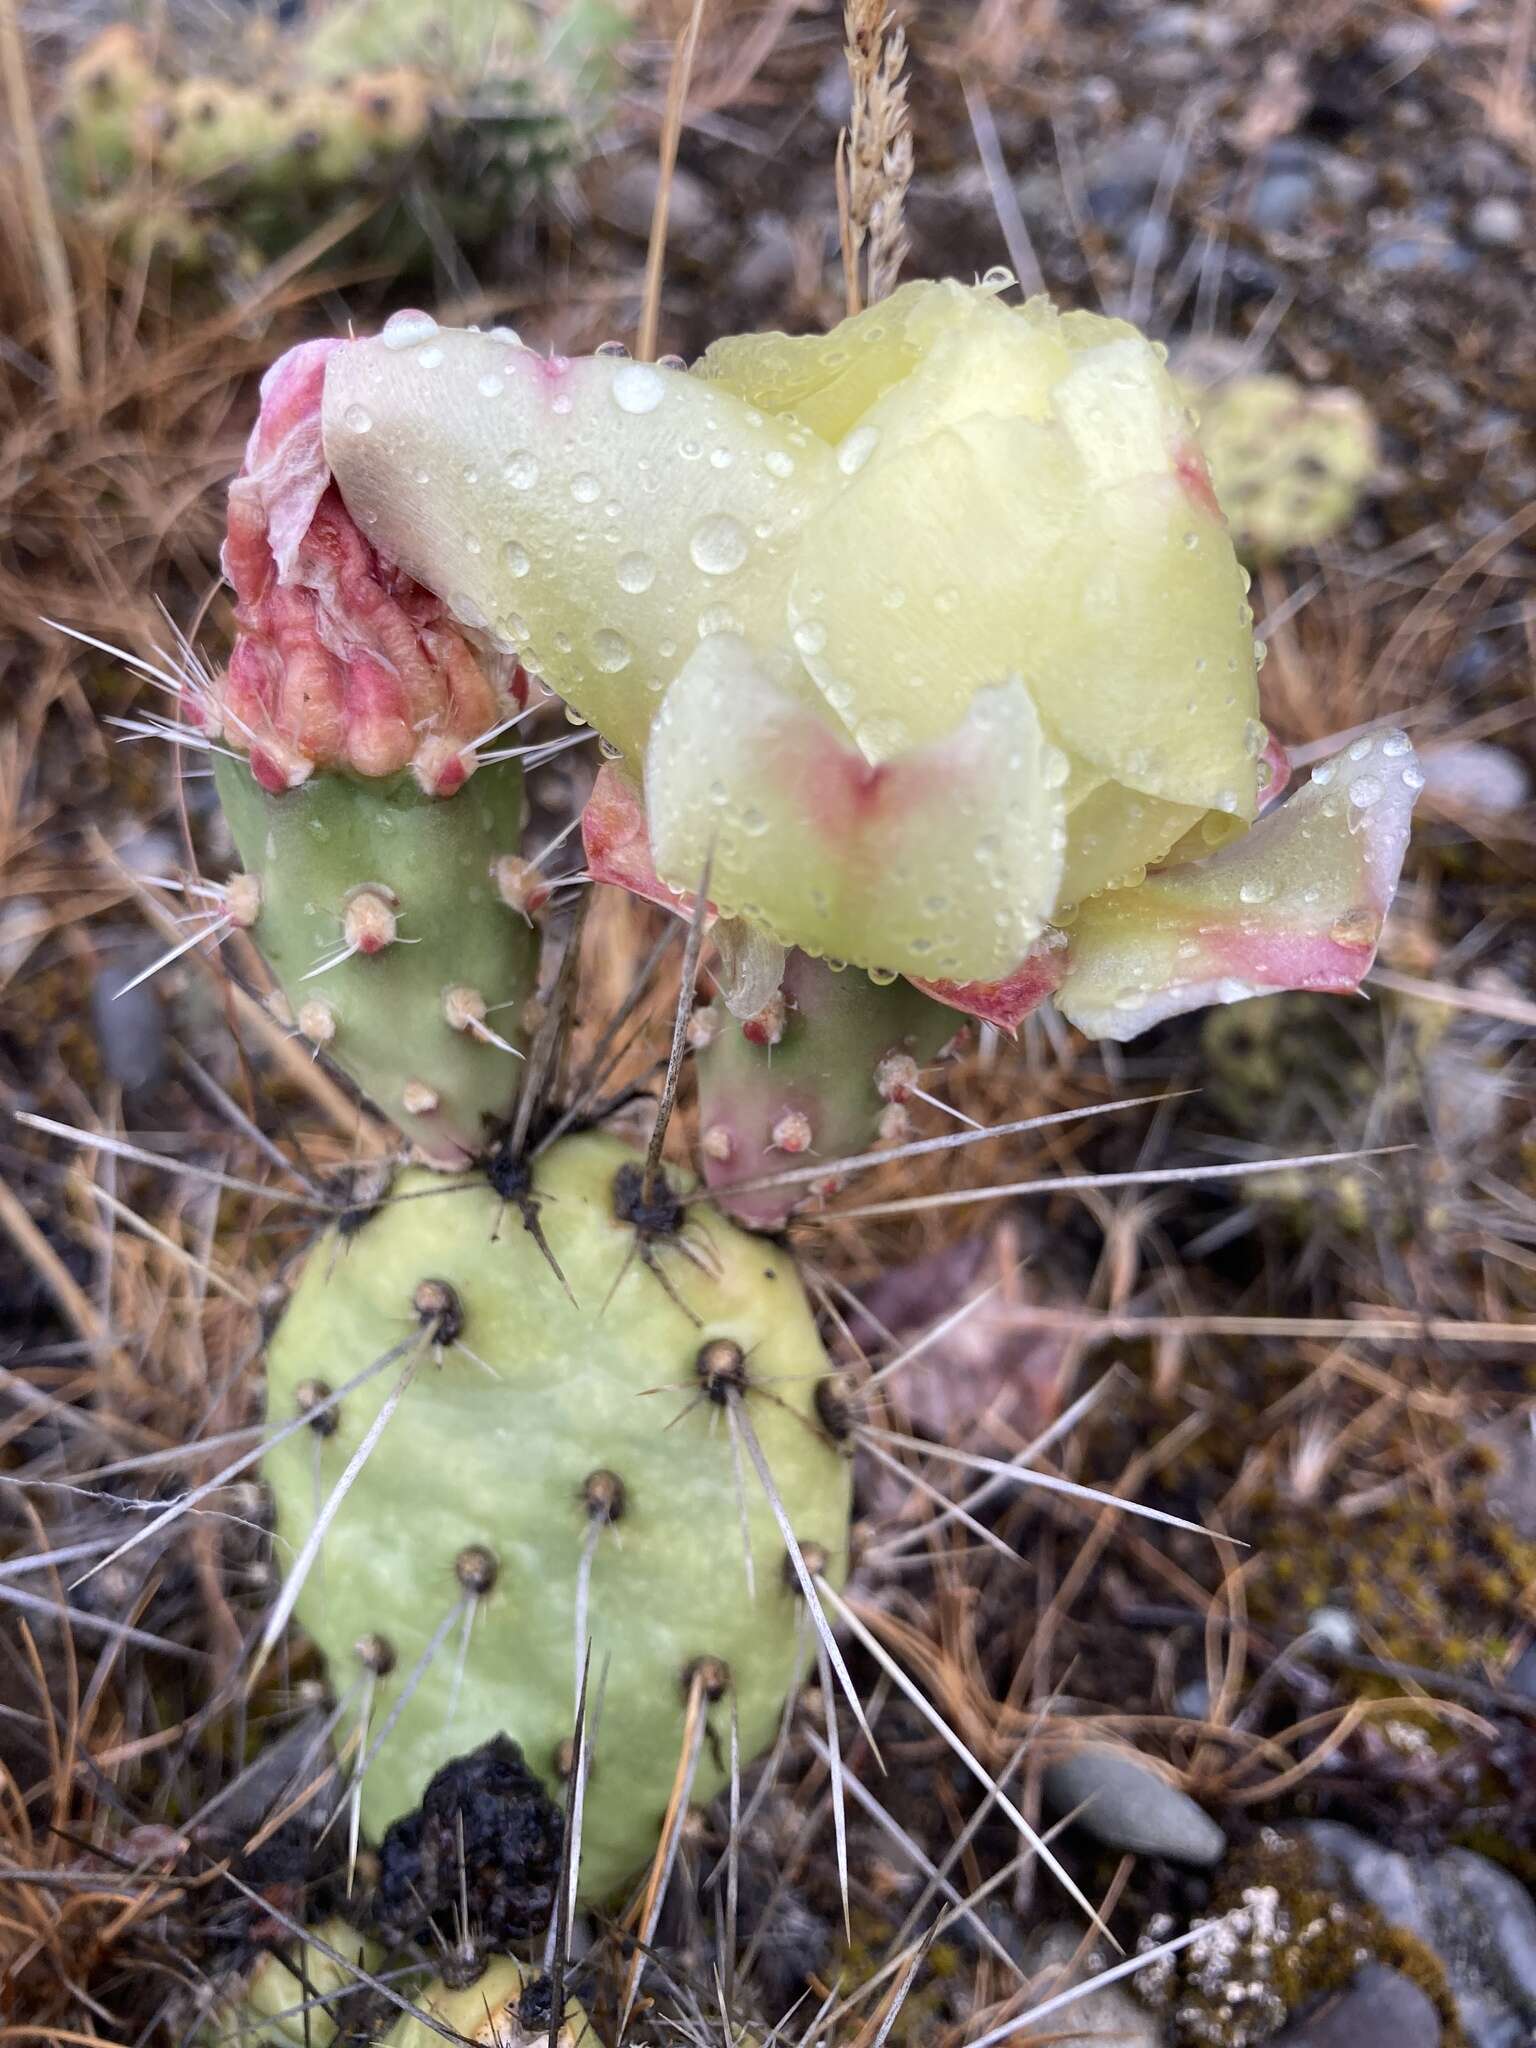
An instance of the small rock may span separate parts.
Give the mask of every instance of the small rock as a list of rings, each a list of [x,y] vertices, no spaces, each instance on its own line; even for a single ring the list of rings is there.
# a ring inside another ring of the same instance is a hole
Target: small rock
[[[1059,1815],[1083,1806],[1076,1823],[1109,1847],[1204,1867],[1214,1865],[1225,1851],[1225,1835],[1195,1802],[1130,1751],[1095,1742],[1044,1768],[1041,1791],[1048,1806]]]
[[[1397,1972],[1374,1962],[1363,1966],[1352,1983],[1305,2018],[1273,2037],[1271,2048],[1438,2048],[1442,2031],[1434,2005],[1424,1992]]]
[[[1311,178],[1298,171],[1283,171],[1266,176],[1256,188],[1248,209],[1251,223],[1263,232],[1290,233],[1298,227],[1312,204],[1315,189]]]
[[[1436,1858],[1413,1858],[1383,1848],[1341,1823],[1304,1823],[1301,1832],[1333,1881],[1345,1881],[1389,1922],[1414,1934],[1434,1952],[1445,1971],[1470,2048],[1528,2048],[1536,2034],[1536,1905],[1517,1880],[1477,1853],[1455,1848]]]
[[[650,156],[630,158],[617,166],[603,187],[597,210],[613,225],[642,242],[649,238],[659,178],[658,167]],[[681,245],[717,227],[717,212],[708,188],[702,179],[680,165],[675,168],[670,189],[669,229]]]
[[[1041,2037],[1071,2043],[1073,2048],[1162,2048],[1164,2037],[1159,2022],[1142,2003],[1116,1984],[1085,1993],[1048,2017]],[[1049,1929],[1032,1944],[1025,1964],[1032,1974],[1030,2005],[1039,2005],[1087,1981],[1106,1964],[1096,1950],[1071,1968],[1081,1943],[1075,1929],[1058,1927]],[[1402,2048],[1416,2048],[1416,2044],[1402,2044]]]
[[[1525,226],[1523,212],[1513,200],[1500,196],[1491,196],[1481,200],[1473,209],[1470,219],[1470,229],[1474,239],[1484,247],[1492,249],[1516,248],[1524,240]]]
[[[93,978],[90,993],[90,1010],[93,1033],[108,1077],[129,1092],[152,1085],[162,1076],[165,1066],[165,1023],[161,1003],[152,981],[129,986],[148,963],[138,948],[127,962],[104,967]]]
[[[1504,1418],[1479,1431],[1477,1441],[1491,1456],[1492,1468],[1487,1479],[1486,1504],[1491,1513],[1507,1521],[1516,1536],[1523,1542],[1536,1541],[1536,1417],[1516,1415]]]

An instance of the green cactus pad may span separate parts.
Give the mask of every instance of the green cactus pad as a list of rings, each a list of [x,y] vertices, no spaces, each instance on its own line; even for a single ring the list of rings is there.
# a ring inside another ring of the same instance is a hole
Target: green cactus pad
[[[696,1058],[704,1174],[730,1214],[750,1227],[775,1228],[813,1191],[810,1179],[779,1188],[729,1192],[736,1184],[861,1153],[873,1144],[887,1111],[900,1118],[909,1078],[962,1028],[962,1018],[904,981],[877,982],[855,967],[836,973],[824,963],[792,950],[778,997],[761,1016],[742,1025],[717,1001],[711,1014],[713,1034]]]
[[[535,1973],[508,1956],[493,1958],[478,1978],[465,1987],[450,1989],[437,1979],[416,1995],[416,2007],[436,2025],[411,2015],[402,2015],[383,2039],[383,2048],[441,2048],[444,2028],[475,2048],[546,2048],[551,2038],[550,2020],[542,2000],[531,2001],[534,2009],[525,2016],[524,1995],[532,1985],[536,1995],[541,1987]],[[583,2007],[573,1998],[566,2005],[555,2048],[578,2048],[598,2041]]]
[[[479,1153],[516,1096],[518,1060],[484,1034],[520,1044],[522,1009],[533,987],[536,940],[527,922],[503,901],[493,876],[497,860],[518,850],[523,811],[521,776],[514,762],[484,764],[452,797],[427,797],[409,774],[368,780],[318,772],[297,788],[273,794],[260,787],[244,759],[217,759],[216,780],[236,846],[260,894],[240,911],[279,984],[296,1024],[438,1164],[456,1165]],[[392,942],[325,966],[346,947],[347,923],[378,903],[388,907],[396,928]]]
[[[1200,418],[1199,437],[1209,462],[1213,484],[1240,553],[1255,561],[1271,560],[1326,541],[1348,524],[1380,465],[1376,423],[1365,401],[1348,388],[1309,389],[1282,375],[1238,376],[1210,393],[1186,387]]]
[[[337,1955],[353,1959],[369,1972],[378,1970],[382,1952],[345,1921],[334,1917],[311,1930],[323,1947],[307,1934],[300,1956],[296,1940],[283,1955],[269,1950],[260,1955],[237,1994],[216,2012],[203,2035],[204,2048],[300,2048],[329,2048],[339,2032],[339,2016],[352,2002],[347,1993],[363,1994],[362,1982],[355,1970],[334,1960]]]
[[[817,1391],[828,1368],[792,1261],[775,1247],[742,1234],[702,1200],[677,1209],[678,1186],[657,1188],[651,1221],[683,1217],[677,1234],[643,1233],[616,1212],[641,1176],[637,1156],[618,1140],[590,1134],[562,1141],[536,1162],[531,1194],[561,1281],[520,1217],[485,1184],[406,1172],[362,1229],[324,1239],[311,1256],[269,1350],[269,1419],[280,1426],[315,1397],[313,1381],[339,1387],[389,1352],[396,1356],[336,1406],[330,1434],[297,1432],[273,1447],[265,1469],[276,1500],[279,1555],[290,1562],[413,1354],[416,1372],[330,1525],[295,1612],[327,1657],[338,1692],[359,1679],[359,1641],[371,1641],[373,1757],[362,1790],[363,1824],[376,1834],[415,1805],[443,1762],[505,1732],[555,1792],[575,1706],[577,1584],[584,1551],[589,1555],[593,1754],[582,1837],[581,1894],[607,1897],[653,1853],[679,1759],[690,1671],[713,1658],[729,1669],[729,1692],[711,1706],[693,1797],[707,1800],[727,1781],[733,1697],[743,1762],[769,1743],[794,1672],[802,1604],[786,1573],[784,1543],[745,1443],[733,1451],[732,1416],[750,1426],[801,1545],[821,1548],[832,1581],[843,1572],[850,1502],[849,1468],[821,1417]],[[435,1636],[438,1644],[392,1728],[389,1722]],[[458,1337],[433,1345],[447,1300]],[[750,1536],[755,1594],[747,1591],[742,1517]]]

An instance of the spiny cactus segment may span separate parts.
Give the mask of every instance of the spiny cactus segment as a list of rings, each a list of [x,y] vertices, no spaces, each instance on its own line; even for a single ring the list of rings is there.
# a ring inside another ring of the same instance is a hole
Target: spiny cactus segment
[[[338,2042],[373,2042],[380,2048],[435,2048],[447,2038],[483,2048],[547,2048],[551,2035],[551,1987],[547,1977],[509,1956],[498,1955],[445,1976],[390,1974],[389,1981],[401,2004],[393,2004],[366,1984],[381,1968],[381,1950],[342,1919],[321,1921],[303,1941],[261,1955],[235,1996],[226,2001],[202,2034],[202,2048],[331,2048]],[[556,2040],[559,2048],[577,2048],[591,2037],[590,2023],[579,2002],[568,2000]]]
[[[446,8],[423,0],[359,0],[321,10],[313,21],[277,34],[257,21],[205,70],[164,31],[152,40],[130,25],[114,25],[92,41],[64,76],[51,127],[53,171],[62,198],[108,231],[131,241],[152,209],[159,245],[189,268],[234,267],[280,254],[353,201],[372,201],[374,220],[358,233],[387,252],[397,271],[423,259],[431,240],[412,206],[390,204],[391,195],[416,186],[429,193],[435,228],[472,247],[509,220],[573,158],[591,108],[609,88],[612,53],[626,24],[602,4],[572,6],[547,27],[516,0]]]
[[[456,1166],[486,1150],[514,1094],[525,1004],[533,989],[535,938],[521,901],[501,885],[519,862],[524,799],[518,762],[475,752],[516,716],[527,686],[513,659],[474,646],[438,600],[378,557],[345,509],[324,465],[317,415],[327,344],[296,349],[270,371],[243,472],[232,487],[225,569],[237,597],[235,650],[204,715],[220,725],[216,781],[244,868],[225,900],[273,969],[292,1025],[352,1077],[436,1164]]]
[[[792,950],[781,982],[767,1006],[743,1023],[719,1000],[694,1018],[699,1109],[699,1146],[705,1178],[728,1213],[753,1228],[776,1228],[808,1194],[837,1184],[832,1162],[863,1153],[875,1135],[892,1142],[910,1134],[909,1106],[921,1091],[921,1070],[965,1025],[954,1011],[898,980],[880,984],[854,969],[835,972],[824,963]],[[824,1178],[811,1174],[771,1188],[750,1185],[820,1161],[830,1170]]]
[[[619,1141],[592,1134],[558,1141],[535,1164],[529,1189],[548,1253],[483,1178],[456,1184],[408,1171],[362,1227],[320,1242],[269,1347],[269,1419],[279,1425],[312,1408],[318,1424],[275,1444],[265,1463],[300,1620],[324,1652],[338,1690],[360,1682],[361,1821],[376,1838],[419,1803],[428,1780],[451,1759],[499,1734],[512,1739],[549,1791],[562,1795],[589,1634],[591,1769],[579,1860],[582,1896],[607,1897],[654,1851],[686,1739],[699,1745],[692,1797],[706,1800],[727,1781],[733,1722],[743,1761],[765,1747],[811,1637],[769,1486],[812,1568],[839,1583],[847,1554],[850,1471],[816,1398],[829,1369],[792,1263],[780,1249],[743,1235],[680,1182],[658,1178],[645,1196],[643,1164]],[[362,1382],[330,1406],[326,1396],[362,1375]]]
[[[1192,384],[1185,387],[1199,416],[1201,441],[1210,464],[1213,483],[1240,552],[1252,562],[1270,561],[1326,541],[1346,527],[1379,470],[1381,458],[1375,419],[1362,397],[1345,387],[1308,388],[1285,376],[1253,374],[1236,376],[1206,391]]]

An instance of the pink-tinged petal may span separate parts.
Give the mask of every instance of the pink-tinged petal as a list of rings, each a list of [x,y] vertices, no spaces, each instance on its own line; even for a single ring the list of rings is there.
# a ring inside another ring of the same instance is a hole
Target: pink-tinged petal
[[[1124,1041],[1168,1017],[1200,1007],[1293,988],[1342,994],[1356,991],[1371,964],[1407,849],[1413,805],[1424,780],[1407,735],[1390,731],[1361,739],[1318,769],[1299,792],[1260,820],[1244,837],[1205,860],[1169,868],[1135,889],[1108,893],[1085,904],[1070,934],[1070,963],[1056,1002],[1068,1019],[1090,1036]]]
[[[742,917],[790,946],[878,971],[988,981],[1012,972],[1042,930],[1054,902],[1064,846],[1060,758],[1044,739],[1029,695],[1017,681],[978,691],[959,726],[942,738],[875,765],[815,711],[780,690],[743,639],[721,633],[698,646],[663,702],[648,748],[645,800],[657,873],[682,889],[709,867],[712,894],[722,914]]]
[[[1258,762],[1259,810],[1261,815],[1275,804],[1286,793],[1293,771],[1290,755],[1284,745],[1272,733],[1268,733]]]
[[[935,1000],[1013,1035],[1023,1020],[1059,989],[1068,967],[1068,934],[1052,928],[1039,938],[1019,966],[1008,976],[996,982],[952,982],[915,979],[914,986]]]
[[[596,882],[623,888],[638,897],[685,916],[691,915],[694,897],[671,888],[657,876],[651,849],[648,823],[640,796],[621,769],[611,761],[600,767],[583,812],[581,830],[588,871]]]
[[[301,345],[277,361],[263,379],[261,407],[241,474],[230,487],[223,567],[236,596],[237,636],[226,676],[215,694],[226,740],[249,753],[257,779],[270,790],[295,786],[316,769],[343,767],[363,776],[391,776],[410,768],[427,792],[445,796],[461,785],[474,762],[468,748],[526,696],[526,679],[511,659],[477,650],[440,599],[381,557],[357,527],[332,479],[322,444],[321,419],[326,376],[347,343],[330,341]]]

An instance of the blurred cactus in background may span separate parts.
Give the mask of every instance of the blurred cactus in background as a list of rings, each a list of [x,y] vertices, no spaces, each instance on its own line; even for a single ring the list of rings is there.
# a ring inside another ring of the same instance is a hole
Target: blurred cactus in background
[[[238,275],[284,253],[352,205],[372,206],[344,244],[361,255],[386,254],[395,275],[479,247],[528,208],[576,158],[614,80],[615,55],[627,18],[604,0],[575,0],[550,20],[514,0],[349,0],[313,11],[287,31],[260,14],[207,65],[168,31],[157,36],[125,22],[102,31],[66,70],[49,129],[55,187],[68,206],[135,254],[149,246],[186,270]]]
[[[1198,417],[1200,438],[1218,497],[1240,555],[1258,564],[1325,542],[1346,528],[1381,466],[1377,430],[1370,408],[1358,394],[1346,388],[1309,388],[1281,375],[1238,375],[1207,389],[1187,379],[1182,387]]]

